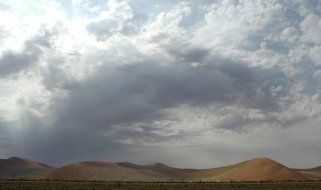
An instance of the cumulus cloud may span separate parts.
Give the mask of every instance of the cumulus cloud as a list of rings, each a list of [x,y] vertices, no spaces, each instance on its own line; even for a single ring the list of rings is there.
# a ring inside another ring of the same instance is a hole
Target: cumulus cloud
[[[3,53],[0,59],[0,75],[1,77],[5,77],[11,74],[16,73],[29,67],[38,62],[43,52],[43,48],[50,48],[50,45],[46,36],[38,36],[40,37],[35,37],[26,41],[23,46],[23,49],[19,52],[17,52],[9,50]]]
[[[8,7],[0,13],[10,15],[21,28],[28,29],[28,35],[10,33],[12,26],[3,21],[4,34],[0,36],[4,46],[0,59],[0,85],[7,89],[0,93],[1,129],[0,142],[0,155],[17,154],[52,163],[60,164],[77,160],[121,160],[126,159],[145,163],[157,158],[174,165],[187,166],[191,161],[183,161],[187,154],[197,153],[204,162],[194,167],[202,167],[239,160],[225,160],[233,155],[238,155],[244,159],[263,154],[287,161],[291,159],[280,152],[277,142],[284,151],[294,143],[290,138],[284,138],[278,134],[301,135],[299,142],[312,145],[308,148],[313,158],[320,156],[315,145],[316,140],[305,137],[319,135],[320,131],[314,123],[320,119],[320,47],[318,32],[320,28],[319,16],[321,11],[320,2],[271,1],[267,2],[247,1],[199,1],[169,2],[159,1],[156,7],[147,3],[145,8],[139,8],[140,3],[135,0],[126,1],[114,0],[103,3],[77,0],[70,3],[50,1],[54,9],[33,1],[37,8],[29,16],[26,5],[22,19],[13,7],[14,3],[0,3],[1,7]],[[7,42],[20,36],[21,48],[12,49]],[[303,155],[297,143],[292,149],[295,155]],[[38,18],[43,13],[47,18],[56,17],[45,22]],[[167,152],[174,156],[159,156]],[[221,156],[213,158],[218,150]],[[317,159],[312,159],[308,163],[315,163]],[[182,149],[182,154],[174,153]],[[291,164],[299,165],[297,160]]]
[[[104,10],[100,12],[98,17],[88,24],[87,27],[88,32],[94,34],[97,38],[98,40],[102,40],[108,37],[114,33],[120,32],[125,29],[126,25],[133,17],[133,13],[131,8],[126,1],[111,0],[106,4],[107,10]]]

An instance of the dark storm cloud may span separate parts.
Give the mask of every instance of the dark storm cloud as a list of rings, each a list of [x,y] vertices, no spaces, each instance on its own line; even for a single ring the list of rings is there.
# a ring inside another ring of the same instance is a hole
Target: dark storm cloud
[[[7,52],[1,57],[0,62],[0,76],[3,77],[4,77],[13,73],[19,72],[21,70],[28,67],[32,63],[36,60],[35,57],[25,54],[16,53],[14,52]]]
[[[0,145],[7,141],[9,136],[9,134],[8,136],[9,132],[8,123],[4,121],[4,119],[0,117]]]
[[[200,66],[192,66],[188,64],[162,63],[158,60],[148,59],[140,63],[132,63],[125,65],[107,64],[99,69],[97,73],[88,79],[76,82],[70,82],[62,88],[69,93],[67,97],[54,99],[45,123],[36,118],[32,120],[28,118],[30,127],[26,128],[23,139],[31,156],[43,160],[55,161],[62,157],[68,160],[85,158],[89,154],[96,158],[106,157],[105,153],[117,152],[121,149],[131,149],[129,145],[124,146],[120,141],[128,139],[162,141],[174,138],[182,138],[188,134],[161,135],[159,131],[165,130],[153,125],[151,121],[160,121],[169,117],[164,109],[177,107],[182,104],[199,107],[211,104],[235,105],[257,109],[267,112],[277,112],[279,108],[279,98],[287,94],[284,92],[276,95],[270,90],[281,84],[286,92],[287,79],[280,71],[272,69],[264,69],[230,61],[212,58],[207,60],[207,64]],[[145,123],[139,126],[133,124],[137,123]],[[50,146],[50,152],[45,150]],[[48,152],[45,154],[39,154],[44,151]],[[234,126],[228,129],[234,130]],[[47,127],[38,127],[42,125]]]
[[[14,131],[12,128],[13,127],[11,123],[7,121],[3,118],[0,115],[0,157],[4,156],[3,155],[11,153],[13,150],[17,150],[16,149],[13,136],[15,132]]]
[[[97,75],[83,82],[70,84],[67,90],[70,93],[68,98],[61,102],[56,102],[57,117],[64,123],[79,121],[78,126],[91,124],[91,126],[106,127],[116,124],[139,121],[161,117],[158,112],[160,110],[173,107],[182,104],[188,104],[194,106],[201,106],[216,102],[231,103],[266,111],[278,111],[278,95],[273,95],[272,90],[275,86],[286,86],[286,80],[282,72],[271,69],[252,68],[245,65],[222,60],[214,60],[220,62],[196,67],[188,65],[171,64],[165,65],[151,62],[134,64],[121,66],[111,66],[100,70]]]
[[[43,52],[43,48],[48,48],[51,46],[50,45],[47,38],[47,34],[45,35],[37,36],[30,39],[25,42],[22,51],[17,52],[13,51],[8,51],[4,52],[0,58],[0,77],[5,77],[11,74],[17,73],[29,67],[38,61]]]

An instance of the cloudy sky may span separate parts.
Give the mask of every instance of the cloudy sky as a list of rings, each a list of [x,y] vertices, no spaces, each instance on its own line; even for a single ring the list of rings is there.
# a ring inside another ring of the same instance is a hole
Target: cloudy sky
[[[0,0],[0,158],[17,156],[36,160],[58,166],[68,163],[83,160],[128,161],[143,164],[162,162],[173,166],[202,168],[220,166],[259,156],[270,157],[291,167],[311,167],[321,165],[321,0],[271,0],[267,1],[241,0],[201,0],[197,1],[145,0]]]

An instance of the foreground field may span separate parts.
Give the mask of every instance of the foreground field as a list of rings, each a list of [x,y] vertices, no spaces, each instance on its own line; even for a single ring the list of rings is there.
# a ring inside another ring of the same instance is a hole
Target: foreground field
[[[47,181],[0,181],[0,190],[244,190],[310,190],[321,190],[321,182],[308,182],[270,183],[131,183],[109,182],[69,182]]]

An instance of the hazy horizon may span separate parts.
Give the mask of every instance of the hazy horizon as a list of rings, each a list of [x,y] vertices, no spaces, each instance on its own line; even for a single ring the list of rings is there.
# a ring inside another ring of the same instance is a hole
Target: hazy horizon
[[[17,157],[25,158],[56,166],[84,160],[120,162],[125,161],[139,164],[162,163],[179,168],[203,168],[223,166],[258,157],[268,157],[293,168],[309,168],[321,165],[321,12],[321,2],[317,0],[306,1],[284,0],[259,1],[249,0],[195,0],[47,0],[0,0],[0,158]]]

